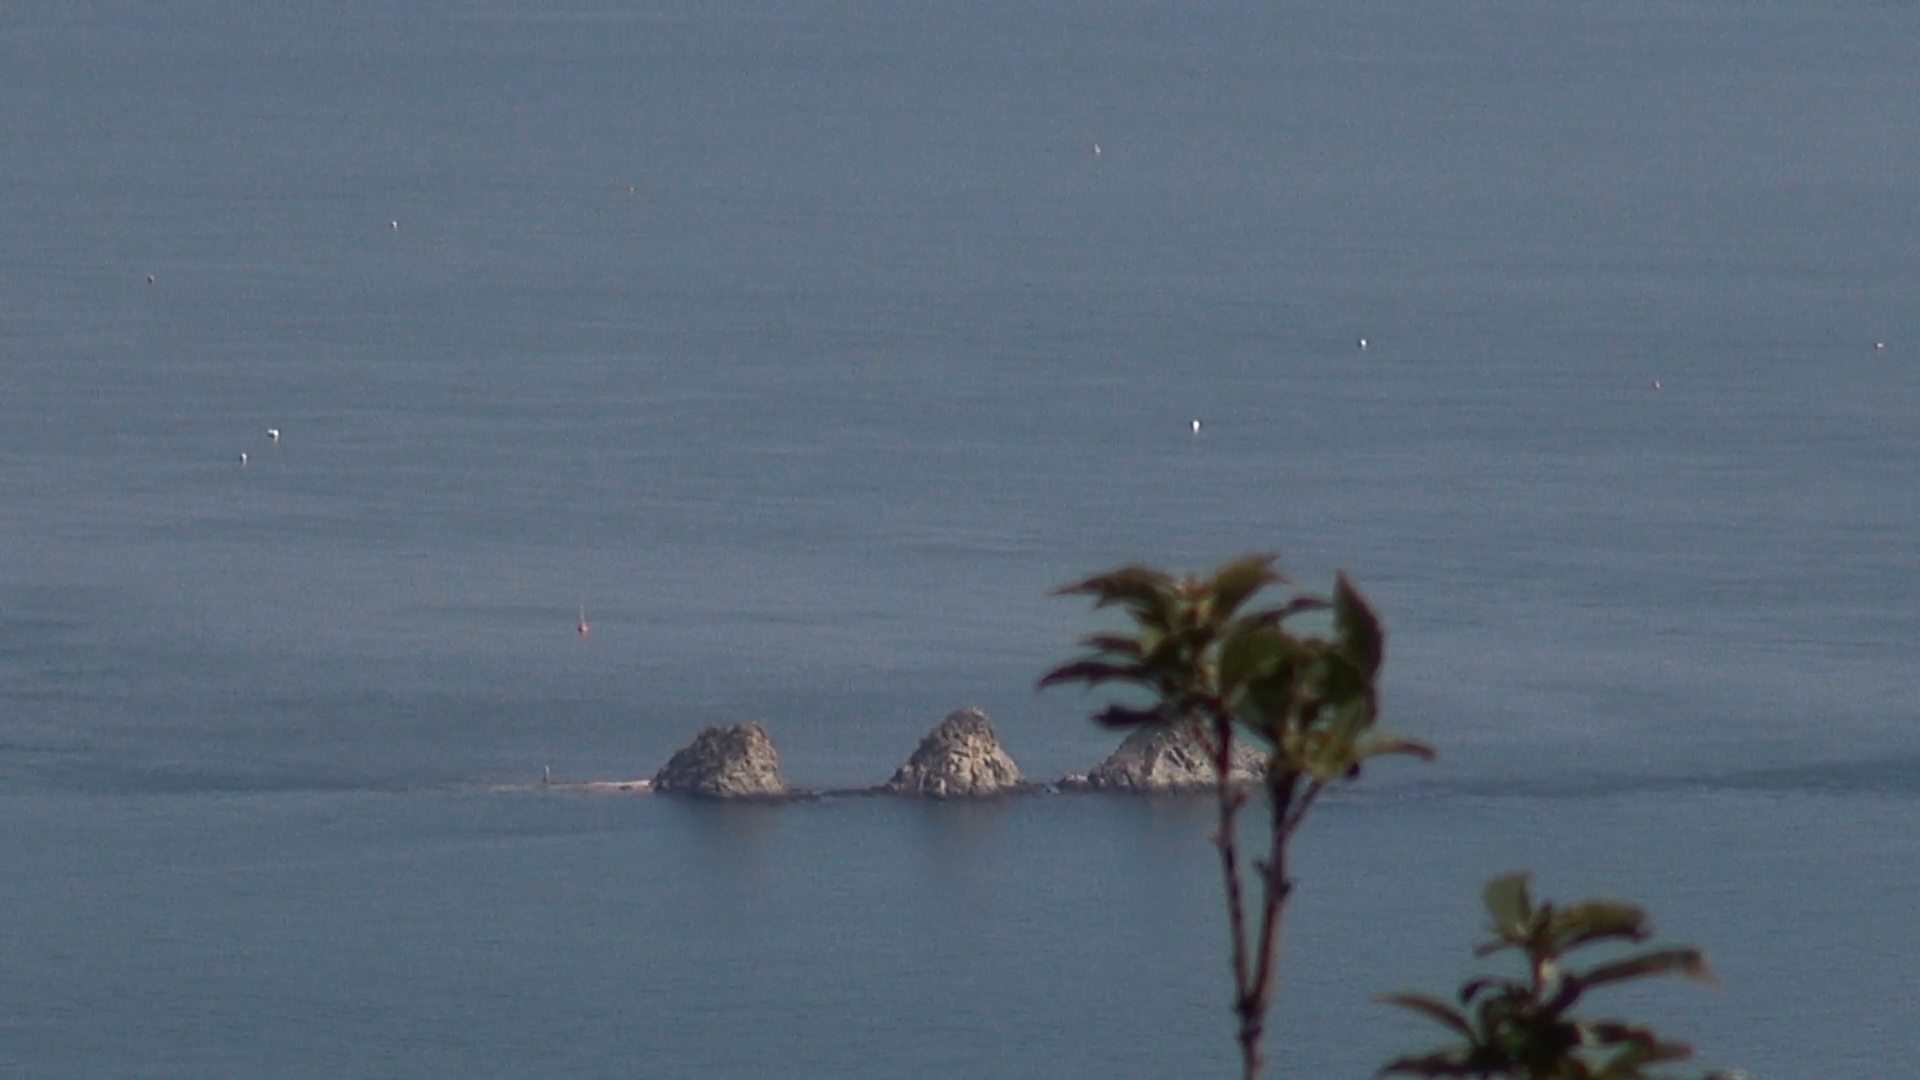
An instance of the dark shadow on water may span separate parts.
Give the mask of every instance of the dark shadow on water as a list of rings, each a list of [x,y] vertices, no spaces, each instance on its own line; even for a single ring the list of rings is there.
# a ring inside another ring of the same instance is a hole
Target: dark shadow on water
[[[963,858],[988,846],[999,836],[1011,814],[1016,813],[1014,802],[1017,797],[978,799],[934,799],[907,797],[899,799],[915,833],[927,842],[928,849]]]
[[[707,799],[652,795],[635,795],[658,804],[661,812],[683,826],[701,841],[718,849],[740,852],[763,852],[776,841],[781,822],[792,807],[782,802]]]

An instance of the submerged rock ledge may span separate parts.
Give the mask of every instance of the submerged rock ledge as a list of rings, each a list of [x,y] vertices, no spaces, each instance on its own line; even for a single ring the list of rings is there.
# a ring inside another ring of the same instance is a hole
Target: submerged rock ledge
[[[1131,733],[1114,752],[1087,773],[1069,775],[1052,784],[1028,781],[1001,745],[986,713],[971,706],[953,711],[923,738],[913,753],[886,783],[873,787],[803,790],[786,784],[771,738],[759,722],[705,728],[650,779],[598,781],[559,781],[543,770],[542,788],[600,794],[647,793],[730,801],[783,801],[878,795],[941,799],[989,799],[1021,794],[1096,792],[1151,796],[1203,795],[1216,785],[1213,763],[1190,732],[1172,728],[1146,728]],[[1237,745],[1232,780],[1243,785],[1260,782],[1266,761],[1256,747]]]

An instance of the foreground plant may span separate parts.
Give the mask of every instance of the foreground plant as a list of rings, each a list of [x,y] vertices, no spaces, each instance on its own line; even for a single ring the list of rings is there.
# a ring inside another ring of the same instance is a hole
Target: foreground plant
[[[1219,827],[1215,839],[1221,858],[1228,912],[1237,1035],[1245,1080],[1259,1076],[1263,1038],[1275,984],[1285,906],[1294,886],[1287,859],[1289,843],[1315,803],[1331,784],[1359,777],[1364,761],[1387,753],[1433,758],[1423,744],[1375,731],[1385,639],[1378,618],[1342,574],[1330,599],[1294,592],[1278,606],[1248,607],[1266,589],[1292,586],[1274,567],[1274,555],[1250,555],[1230,561],[1207,576],[1175,576],[1144,566],[1128,566],[1063,587],[1058,594],[1093,597],[1095,609],[1120,606],[1132,621],[1131,633],[1095,633],[1081,640],[1088,654],[1045,675],[1039,685],[1116,683],[1142,691],[1135,703],[1111,703],[1093,719],[1116,730],[1155,725],[1183,730],[1197,741],[1214,764]],[[1270,825],[1266,855],[1243,869],[1237,815],[1261,789],[1265,791]],[[1264,780],[1254,789],[1234,778],[1235,747],[1241,737],[1265,751]],[[1301,614],[1331,611],[1331,636],[1296,635],[1287,625]],[[1247,905],[1249,881],[1255,886],[1255,911]]]
[[[1596,988],[1653,976],[1676,975],[1698,982],[1714,981],[1700,950],[1684,947],[1649,949],[1580,970],[1566,965],[1564,954],[1601,943],[1642,944],[1654,935],[1643,909],[1613,901],[1590,901],[1564,908],[1532,901],[1526,874],[1513,874],[1491,880],[1482,891],[1495,939],[1477,947],[1476,955],[1485,956],[1511,949],[1523,954],[1527,970],[1521,979],[1475,976],[1457,991],[1458,1008],[1443,1000],[1413,993],[1385,995],[1381,1000],[1416,1012],[1453,1030],[1464,1040],[1423,1054],[1398,1058],[1381,1069],[1379,1076],[1510,1078],[1514,1080],[1661,1080],[1668,1075],[1648,1071],[1650,1067],[1691,1057],[1689,1045],[1660,1039],[1650,1028],[1615,1020],[1585,1020],[1571,1014],[1586,992]],[[1738,1073],[1712,1073],[1705,1080],[1736,1080]]]

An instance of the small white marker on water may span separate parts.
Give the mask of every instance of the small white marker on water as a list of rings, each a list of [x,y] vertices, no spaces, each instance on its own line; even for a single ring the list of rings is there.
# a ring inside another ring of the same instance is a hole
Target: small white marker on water
[[[242,452],[239,456],[239,462],[243,467],[247,465],[249,461],[248,453]]]
[[[280,440],[281,432],[276,428],[268,428],[266,433],[270,441],[277,442]]]
[[[1651,382],[1651,389],[1658,391],[1658,390],[1662,389],[1662,385],[1660,381],[1656,379]]]
[[[1362,351],[1365,351],[1368,347],[1368,340],[1363,337],[1357,340],[1357,348]]]
[[[1196,435],[1200,433],[1202,428],[1202,422],[1198,419],[1193,419],[1191,422],[1191,432]]]
[[[390,231],[397,231],[399,228],[399,223],[395,220],[390,220]]]

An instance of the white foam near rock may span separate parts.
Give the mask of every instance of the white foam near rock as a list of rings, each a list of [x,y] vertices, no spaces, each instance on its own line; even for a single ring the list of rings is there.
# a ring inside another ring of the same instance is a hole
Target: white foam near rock
[[[939,798],[985,797],[1015,792],[1028,787],[1017,766],[999,743],[989,718],[978,708],[963,708],[952,712],[924,738],[909,759],[880,790],[887,793]]]
[[[700,732],[691,744],[675,753],[655,776],[650,787],[656,792],[711,798],[775,798],[789,794],[779,768],[778,756],[764,728],[756,723],[710,727]]]

